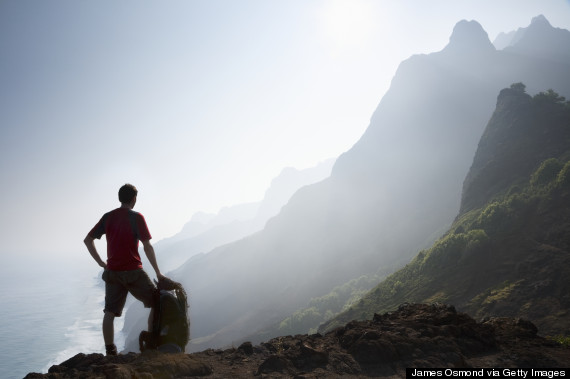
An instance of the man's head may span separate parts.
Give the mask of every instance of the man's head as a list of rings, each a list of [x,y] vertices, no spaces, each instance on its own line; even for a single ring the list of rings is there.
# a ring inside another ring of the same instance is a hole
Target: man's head
[[[136,197],[138,193],[136,187],[131,184],[125,184],[120,188],[118,193],[119,201],[123,204],[128,205],[136,201]]]

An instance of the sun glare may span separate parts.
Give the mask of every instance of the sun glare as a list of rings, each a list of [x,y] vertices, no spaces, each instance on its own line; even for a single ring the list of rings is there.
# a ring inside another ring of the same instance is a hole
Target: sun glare
[[[330,42],[335,53],[341,53],[345,51],[364,46],[373,33],[375,24],[374,17],[373,5],[370,1],[362,0],[333,0],[324,2],[324,6],[320,14],[323,34]]]

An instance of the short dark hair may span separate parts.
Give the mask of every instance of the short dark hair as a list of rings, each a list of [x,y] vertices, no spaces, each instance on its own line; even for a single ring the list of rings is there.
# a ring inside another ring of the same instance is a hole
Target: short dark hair
[[[119,201],[126,204],[130,203],[133,199],[133,198],[137,196],[138,192],[138,191],[134,185],[130,184],[127,183],[120,188],[118,193]]]

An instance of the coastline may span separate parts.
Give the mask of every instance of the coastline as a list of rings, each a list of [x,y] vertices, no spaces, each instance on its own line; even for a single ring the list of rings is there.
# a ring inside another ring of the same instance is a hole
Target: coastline
[[[30,262],[25,259],[12,259],[5,264],[6,272],[0,279],[0,301],[4,306],[4,321],[0,333],[4,345],[0,350],[0,377],[7,379],[21,378],[29,372],[45,372],[54,364],[70,357],[81,351],[99,352],[104,350],[101,334],[101,311],[104,298],[104,289],[99,284],[100,270],[86,259],[68,260],[63,267],[59,261],[43,256],[30,267]]]

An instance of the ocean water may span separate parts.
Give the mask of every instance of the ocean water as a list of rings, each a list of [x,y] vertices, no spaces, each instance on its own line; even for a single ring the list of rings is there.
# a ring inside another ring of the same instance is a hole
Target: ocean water
[[[23,378],[29,372],[45,373],[54,364],[60,363],[78,353],[104,353],[104,347],[101,328],[104,303],[104,285],[100,278],[102,271],[86,253],[88,257],[73,260],[51,259],[47,257],[3,262],[3,273],[0,277],[0,303],[3,309],[0,324],[0,378],[7,379]],[[120,350],[124,344],[124,337],[121,333],[123,317],[115,319],[115,342]]]

